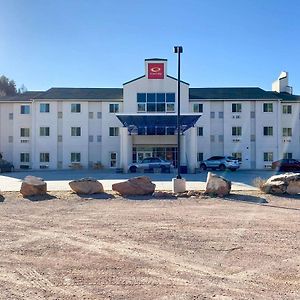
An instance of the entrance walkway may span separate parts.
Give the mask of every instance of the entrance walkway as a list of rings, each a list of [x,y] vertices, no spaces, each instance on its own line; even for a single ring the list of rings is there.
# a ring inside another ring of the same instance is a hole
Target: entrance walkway
[[[43,178],[47,183],[48,191],[65,191],[70,190],[68,183],[72,180],[88,177],[93,177],[100,181],[103,185],[105,190],[108,191],[112,189],[112,184],[123,181],[136,176],[143,176],[143,173],[129,174],[117,174],[110,170],[72,170],[46,171],[27,171],[8,173],[2,173],[0,176],[0,191],[19,191],[22,183],[22,179],[28,175],[31,175]],[[224,177],[227,179],[232,181],[232,190],[257,190],[257,188],[253,186],[253,180],[258,177],[265,179],[273,175],[273,171],[239,170],[236,172],[225,172],[215,171],[213,172]],[[156,190],[172,190],[172,178],[176,178],[176,173],[172,174],[147,174],[156,185]],[[187,190],[204,190],[207,172],[196,174],[181,174],[187,180]]]

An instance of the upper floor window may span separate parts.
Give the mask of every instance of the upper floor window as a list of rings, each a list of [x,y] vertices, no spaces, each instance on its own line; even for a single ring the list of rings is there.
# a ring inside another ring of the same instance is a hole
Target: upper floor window
[[[267,127],[263,127],[263,135],[266,136],[273,136],[273,127],[269,126]]]
[[[46,113],[50,112],[50,104],[48,103],[41,103],[40,106],[40,112],[42,113]]]
[[[232,136],[241,136],[242,134],[242,127],[232,127]]]
[[[273,103],[263,103],[263,112],[273,112]]]
[[[263,156],[264,154],[264,161],[271,162],[273,161],[273,152],[264,152]]]
[[[234,113],[238,112],[242,112],[242,104],[240,103],[232,103],[232,112],[236,112]]]
[[[284,105],[283,104],[282,109],[283,114],[292,114],[292,105]]]
[[[197,135],[199,136],[203,136],[203,127],[197,127]]]
[[[109,112],[112,113],[118,113],[119,111],[119,104],[109,104]]]
[[[109,127],[109,136],[119,136],[119,128],[117,127]]]
[[[22,114],[30,114],[30,106],[28,105],[21,105],[20,112]]]
[[[199,113],[197,112],[202,113],[203,111],[203,104],[199,103],[195,103],[194,105],[193,103],[193,112]]]
[[[20,153],[20,162],[27,163],[31,162],[30,161],[30,154],[28,153]]]
[[[20,136],[23,137],[29,137],[30,135],[30,129],[28,128],[20,128]]]
[[[140,112],[174,112],[175,110],[175,93],[137,93],[137,111]]]
[[[50,136],[50,128],[48,127],[40,127],[40,136]]]
[[[40,153],[40,161],[41,163],[50,162],[50,157],[49,153]]]
[[[74,113],[80,113],[81,111],[81,104],[77,103],[72,103],[71,106],[71,112]]]
[[[283,137],[291,137],[292,135],[292,128],[283,128],[282,133]]]
[[[71,127],[71,136],[81,136],[81,127]]]

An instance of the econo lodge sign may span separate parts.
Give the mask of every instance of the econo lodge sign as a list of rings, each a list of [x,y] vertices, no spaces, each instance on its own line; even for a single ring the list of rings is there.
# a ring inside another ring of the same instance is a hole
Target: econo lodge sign
[[[148,66],[148,79],[163,79],[164,77],[164,64],[162,63],[149,63]]]

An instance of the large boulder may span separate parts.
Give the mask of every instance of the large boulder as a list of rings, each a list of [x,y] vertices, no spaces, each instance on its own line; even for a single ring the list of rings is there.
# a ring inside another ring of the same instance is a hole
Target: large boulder
[[[149,177],[145,176],[140,176],[142,177],[135,177],[123,182],[117,183],[112,185],[112,190],[115,191],[121,195],[128,195],[126,196],[135,195],[146,195],[153,194],[155,190],[156,185],[152,183]]]
[[[205,194],[212,195],[216,195],[220,197],[223,197],[229,194],[231,190],[231,181],[228,180],[221,176],[219,176],[210,172],[208,172],[207,179],[206,183]]]
[[[26,176],[23,181],[21,187],[20,192],[23,196],[24,197],[39,195],[43,195],[47,193],[47,184],[42,178],[33,176]]]
[[[103,185],[95,179],[93,178],[83,178],[79,180],[74,180],[70,182],[69,181],[69,185],[73,191],[79,194],[93,194],[102,193],[104,192]]]
[[[298,173],[287,173],[283,174],[277,175],[272,176],[262,185],[261,190],[267,193],[274,194],[282,194],[286,193],[291,194],[296,194],[300,193],[300,174]]]

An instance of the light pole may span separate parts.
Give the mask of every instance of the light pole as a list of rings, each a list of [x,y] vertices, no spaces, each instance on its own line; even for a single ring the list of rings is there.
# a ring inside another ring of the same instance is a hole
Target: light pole
[[[180,54],[183,53],[183,47],[181,46],[175,46],[174,49],[174,53],[177,53],[178,55],[178,72],[177,91],[177,168],[178,172],[177,173],[177,179],[181,179],[182,178],[180,174],[180,135],[181,131],[180,116]]]

